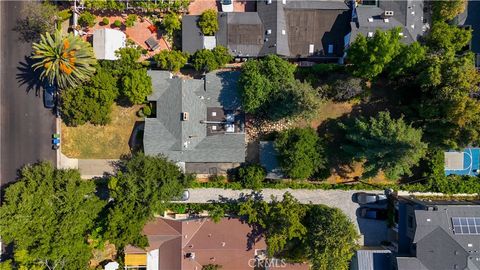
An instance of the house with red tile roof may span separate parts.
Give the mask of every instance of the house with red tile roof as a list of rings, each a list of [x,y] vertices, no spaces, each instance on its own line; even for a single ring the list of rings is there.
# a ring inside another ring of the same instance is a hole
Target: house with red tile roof
[[[143,249],[132,246],[125,247],[125,269],[167,270],[201,270],[203,266],[211,264],[222,266],[222,269],[235,270],[241,270],[254,269],[259,260],[266,259],[266,244],[263,237],[253,237],[251,226],[237,218],[222,218],[218,223],[214,223],[210,218],[201,218],[177,220],[159,217],[146,224],[143,230],[148,239],[149,246]],[[304,264],[289,265],[280,259],[273,262],[281,269],[308,269],[308,265]],[[273,263],[269,262],[270,269],[275,269]]]

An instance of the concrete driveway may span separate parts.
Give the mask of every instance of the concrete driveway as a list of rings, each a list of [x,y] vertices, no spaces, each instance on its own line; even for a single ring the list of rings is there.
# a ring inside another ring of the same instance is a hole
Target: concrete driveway
[[[37,82],[38,76],[31,69],[26,57],[30,55],[31,44],[18,41],[18,33],[13,30],[25,1],[0,1],[0,32],[0,50],[1,54],[0,61],[1,78],[0,97],[0,187],[16,179],[18,169],[26,164],[46,160],[56,164],[56,152],[51,149],[51,136],[55,129],[55,117],[51,111],[43,108],[42,92]]]
[[[367,246],[379,246],[380,242],[387,239],[387,226],[385,221],[370,220],[357,217],[357,210],[360,206],[351,199],[354,194],[361,191],[325,190],[284,189],[265,189],[261,191],[263,199],[270,201],[271,196],[281,199],[285,192],[290,192],[300,203],[307,204],[323,204],[332,207],[336,207],[341,210],[353,221],[363,238],[360,242]],[[251,190],[234,190],[215,188],[189,189],[190,193],[190,197],[187,203],[207,203],[217,201],[237,200],[251,193]],[[384,191],[367,191],[370,193],[381,193]]]

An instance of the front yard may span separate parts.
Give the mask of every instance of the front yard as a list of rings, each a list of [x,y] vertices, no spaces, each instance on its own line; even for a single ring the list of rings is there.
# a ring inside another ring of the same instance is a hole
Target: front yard
[[[62,153],[68,157],[72,158],[89,159],[119,159],[122,155],[130,153],[129,141],[136,121],[142,120],[136,114],[141,106],[136,106],[125,108],[117,105],[113,105],[111,116],[111,123],[104,126],[96,126],[89,123],[78,127],[68,127],[62,123]]]

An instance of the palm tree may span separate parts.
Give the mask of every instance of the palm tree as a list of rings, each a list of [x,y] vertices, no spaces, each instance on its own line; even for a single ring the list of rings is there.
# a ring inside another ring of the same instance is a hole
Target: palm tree
[[[34,53],[32,57],[36,62],[31,66],[36,70],[41,70],[40,79],[45,79],[51,84],[56,84],[60,89],[64,89],[77,86],[83,82],[89,80],[95,71],[96,60],[91,45],[77,36],[75,36],[71,33],[65,36],[62,35],[60,31],[56,31],[52,36],[48,31],[45,35],[41,35],[41,41],[37,43],[33,43],[33,47]]]

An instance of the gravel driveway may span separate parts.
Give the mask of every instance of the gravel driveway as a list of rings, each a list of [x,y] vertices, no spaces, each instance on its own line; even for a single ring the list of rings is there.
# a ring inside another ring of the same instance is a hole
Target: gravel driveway
[[[365,246],[375,246],[379,245],[381,241],[387,239],[387,227],[385,222],[381,221],[358,218],[356,213],[359,205],[352,201],[353,194],[363,191],[324,190],[288,189],[265,189],[260,192],[264,199],[269,201],[272,195],[280,199],[285,192],[289,192],[303,204],[323,204],[332,207],[336,207],[343,211],[355,224],[357,228],[363,236]],[[205,188],[201,189],[189,189],[190,193],[190,197],[187,203],[207,203],[215,201],[230,200],[236,200],[246,195],[251,193],[251,190],[235,190],[216,188]],[[370,193],[381,193],[384,191],[367,191]]]

